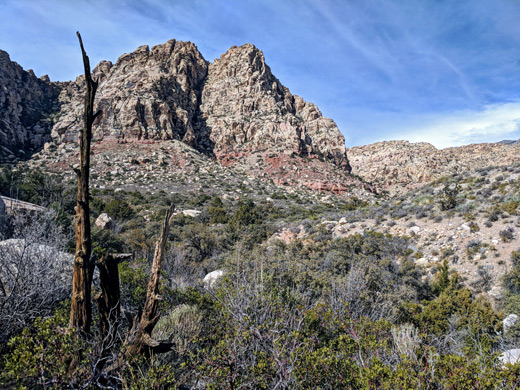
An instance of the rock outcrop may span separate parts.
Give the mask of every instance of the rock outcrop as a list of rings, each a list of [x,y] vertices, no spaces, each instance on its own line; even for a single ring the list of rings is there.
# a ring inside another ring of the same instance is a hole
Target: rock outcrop
[[[173,139],[180,140],[200,151],[224,160],[233,154],[263,150],[282,153],[321,157],[350,172],[344,139],[333,120],[324,117],[316,106],[289,92],[271,72],[261,51],[249,44],[231,48],[211,65],[206,62],[193,43],[172,40],[152,48],[144,45],[132,53],[121,56],[115,64],[103,61],[93,71],[93,76],[100,81],[96,99],[101,114],[94,124],[94,140],[124,142]],[[85,87],[84,77],[80,76],[63,90],[59,98],[61,105],[60,120],[53,126],[52,135],[56,143],[75,141],[81,125],[82,99]]]
[[[93,127],[94,140],[115,140],[124,141],[177,139],[183,140],[191,146],[197,146],[197,139],[193,128],[199,104],[200,91],[207,72],[207,63],[193,43],[170,40],[164,44],[155,46],[150,50],[148,46],[142,46],[132,53],[122,55],[115,64],[104,60],[93,69],[93,77],[98,79],[99,85],[96,97],[96,106],[101,112]],[[85,87],[84,76],[80,76],[59,95],[62,106],[60,119],[53,128],[52,135],[56,142],[76,141],[78,132],[81,127],[81,114]]]
[[[23,158],[42,148],[45,142],[50,141],[50,135],[53,121],[52,117],[58,110],[58,98],[61,88],[61,84],[51,82],[47,76],[37,78],[32,70],[25,71],[21,66],[11,60],[7,52],[0,50],[0,162],[13,161],[19,158]]]
[[[380,188],[395,192],[406,190],[418,185],[427,183],[449,174],[468,172],[481,168],[514,164],[518,162],[518,156],[520,156],[520,143],[483,143],[443,149],[439,150],[429,143],[411,143],[407,141],[386,141],[348,149],[349,159],[352,166],[352,172],[365,180],[374,184]]]
[[[324,117],[314,104],[305,102],[301,97],[291,94],[272,73],[264,58],[263,53],[250,43],[239,47],[233,47],[210,65],[202,94],[202,121],[208,129],[210,138],[214,145],[214,151],[217,156],[255,150],[267,149],[273,151],[303,155],[319,155],[350,171],[345,148],[345,140],[333,120]]]

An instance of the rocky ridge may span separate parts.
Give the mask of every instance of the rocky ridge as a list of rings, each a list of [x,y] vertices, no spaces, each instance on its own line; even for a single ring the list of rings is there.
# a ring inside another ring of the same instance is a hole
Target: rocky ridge
[[[155,46],[150,50],[148,46],[142,46],[132,53],[122,55],[114,65],[108,61],[102,61],[93,69],[93,76],[99,83],[96,99],[96,110],[102,111],[93,126],[93,137],[95,141],[126,141],[176,139],[182,140],[192,146],[196,146],[194,128],[200,93],[200,87],[207,73],[207,64],[193,43],[170,40],[164,44]],[[63,90],[59,98],[62,105],[59,119],[52,129],[52,136],[55,143],[75,142],[82,125],[81,118],[85,88],[84,76],[80,76]]]
[[[211,65],[207,63],[193,43],[171,40],[155,47],[142,46],[132,53],[121,56],[115,64],[103,60],[92,72],[99,82],[96,104],[101,114],[93,125],[94,140],[126,142],[149,140],[179,140],[206,154],[225,159],[234,154],[261,150],[306,156],[320,156],[348,172],[350,168],[346,154],[345,140],[333,120],[324,117],[316,106],[290,93],[271,72],[261,51],[251,44],[231,48]],[[53,126],[52,136],[55,143],[76,141],[81,124],[82,97],[85,89],[84,76],[79,76],[76,81],[65,86],[60,95],[61,109],[59,119]]]
[[[520,149],[520,143],[490,143],[474,144],[457,147],[453,147],[439,150],[429,143],[411,143],[407,141],[386,141],[348,149],[349,160],[352,166],[352,172],[381,189],[394,193],[401,193],[433,181],[447,175],[473,171],[491,166],[505,166],[519,163]]]

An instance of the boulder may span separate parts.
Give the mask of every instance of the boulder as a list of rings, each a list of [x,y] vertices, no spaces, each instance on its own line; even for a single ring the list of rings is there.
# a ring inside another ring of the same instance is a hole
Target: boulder
[[[183,215],[188,216],[194,218],[201,214],[201,211],[197,210],[184,210],[182,211]]]
[[[101,229],[105,230],[106,229],[111,229],[113,226],[113,222],[112,218],[107,215],[106,213],[101,213],[98,217],[95,222],[95,225]]]
[[[203,282],[205,289],[209,289],[213,288],[217,280],[223,276],[225,272],[222,270],[216,270],[209,273],[204,277]]]
[[[505,334],[512,326],[514,326],[518,321],[518,315],[514,314],[509,314],[503,321],[503,330]]]
[[[510,364],[515,364],[520,362],[520,349],[511,349],[505,351],[499,356],[499,360],[501,361],[503,365]]]

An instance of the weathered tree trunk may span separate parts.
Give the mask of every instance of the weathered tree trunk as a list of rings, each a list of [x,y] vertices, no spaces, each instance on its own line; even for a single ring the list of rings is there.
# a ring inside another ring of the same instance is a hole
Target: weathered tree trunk
[[[141,353],[148,353],[152,351],[156,353],[163,352],[169,349],[171,345],[157,342],[151,338],[151,333],[157,322],[160,316],[157,312],[157,308],[158,302],[162,299],[159,295],[159,288],[160,274],[169,232],[175,206],[172,204],[167,212],[163,222],[161,234],[156,243],[155,251],[150,273],[145,304],[141,316],[136,316],[131,330],[129,334],[129,339],[125,353],[126,359]]]
[[[132,254],[104,254],[96,263],[99,273],[99,277],[101,292],[95,296],[99,311],[100,319],[100,338],[104,349],[110,348],[115,338],[119,323],[120,313],[120,295],[119,280],[118,265],[121,260],[131,258]]]
[[[80,135],[80,159],[79,168],[75,170],[78,181],[78,186],[75,225],[75,239],[76,245],[74,261],[71,312],[69,326],[76,328],[82,332],[89,333],[90,329],[92,313],[91,290],[94,264],[91,260],[91,237],[89,209],[89,183],[90,149],[92,134],[92,125],[97,114],[93,114],[94,99],[98,83],[91,78],[89,58],[84,49],[81,34],[77,33],[82,53],[85,73],[86,91],[84,106],[83,125]]]

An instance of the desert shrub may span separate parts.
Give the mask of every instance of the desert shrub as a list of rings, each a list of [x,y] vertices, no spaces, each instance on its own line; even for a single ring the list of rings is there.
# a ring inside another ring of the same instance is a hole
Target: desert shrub
[[[201,311],[196,306],[192,305],[183,304],[174,308],[168,313],[162,316],[153,331],[152,336],[154,340],[173,343],[176,353],[183,355],[187,351],[194,338],[199,337],[203,327],[202,325],[203,315]]]
[[[147,269],[148,271],[148,262],[143,259],[138,261],[128,262],[121,262],[118,266],[120,281],[121,304],[127,310],[134,311],[143,304],[146,295],[148,280]]]
[[[12,218],[12,232],[11,240],[5,241],[0,246],[0,343],[2,343],[25,327],[32,323],[37,317],[50,315],[61,301],[70,295],[70,279],[72,271],[71,256],[65,253],[66,238],[56,220],[56,214],[51,210],[44,213],[32,214],[23,213],[17,214]]]
[[[474,299],[470,290],[466,288],[458,288],[454,286],[445,289],[436,299],[426,304],[418,314],[414,316],[414,322],[419,328],[435,335],[445,334],[448,329],[450,318],[456,317],[456,329],[469,328],[473,334],[479,334],[494,335],[501,319],[493,310],[490,304],[482,298]]]
[[[188,257],[193,261],[199,262],[204,260],[215,254],[219,249],[220,243],[215,234],[207,225],[199,223],[194,223],[186,226],[182,231],[181,236],[184,247],[187,251]]]
[[[503,242],[509,242],[513,240],[515,236],[515,229],[511,226],[507,226],[507,227],[499,232],[499,236],[500,236]]]
[[[229,218],[223,204],[222,200],[218,197],[213,197],[209,205],[208,212],[208,216],[211,223],[216,224],[224,224],[228,222]]]
[[[22,388],[53,388],[57,389],[70,388],[76,384],[86,383],[90,373],[89,364],[84,358],[90,351],[88,347],[73,329],[67,329],[68,318],[66,309],[58,311],[54,316],[47,319],[37,318],[32,327],[26,327],[20,334],[9,341],[10,353],[5,356],[4,367],[0,376],[1,383],[13,383]],[[80,364],[77,370],[72,371],[68,369],[74,360]]]
[[[469,223],[470,230],[472,233],[480,231],[480,228],[478,224],[472,221],[472,222]]]
[[[234,214],[231,218],[229,222],[230,226],[236,229],[242,226],[246,226],[250,225],[257,224],[262,221],[262,216],[258,208],[252,200],[247,200],[245,201],[241,201],[238,205],[238,207]]]
[[[440,206],[442,211],[453,209],[457,206],[457,197],[460,191],[460,188],[458,184],[446,184],[443,190],[440,201]]]
[[[123,241],[118,235],[111,230],[104,229],[100,229],[96,227],[92,229],[91,241],[92,239],[92,247],[93,253],[98,257],[105,252],[118,253],[122,253],[124,248],[125,243]]]
[[[56,175],[50,175],[45,173],[38,169],[13,169],[8,166],[4,166],[0,172],[0,192],[2,195],[41,205],[46,206],[52,203],[56,202],[60,204],[69,203],[68,197],[74,195],[69,192],[65,193],[65,187],[62,179]]]
[[[520,294],[520,250],[512,252],[511,256],[512,264],[512,268],[509,272],[504,275],[502,283],[504,288],[508,293],[513,295]]]
[[[473,258],[474,255],[479,252],[482,245],[482,244],[481,240],[475,239],[471,239],[466,245],[466,252],[469,258]]]
[[[502,210],[506,212],[511,215],[516,215],[517,213],[518,208],[520,204],[520,202],[516,201],[510,201],[502,204]]]
[[[116,218],[124,220],[128,219],[135,215],[133,208],[129,205],[127,201],[121,198],[114,198],[105,204],[104,210],[107,214],[113,218]]]

